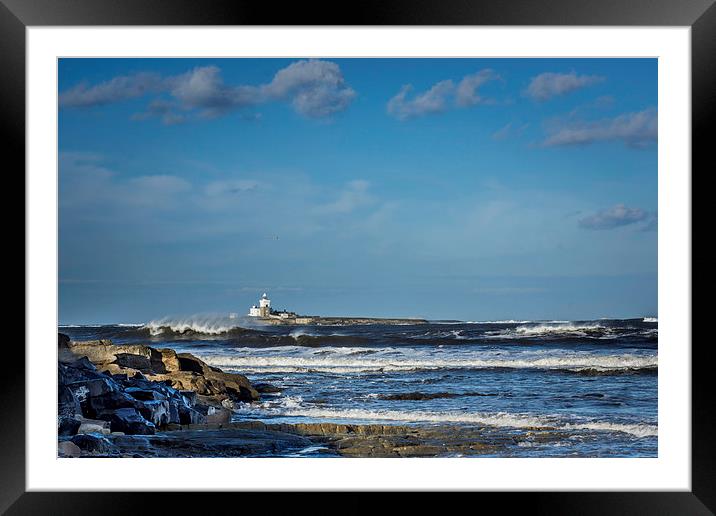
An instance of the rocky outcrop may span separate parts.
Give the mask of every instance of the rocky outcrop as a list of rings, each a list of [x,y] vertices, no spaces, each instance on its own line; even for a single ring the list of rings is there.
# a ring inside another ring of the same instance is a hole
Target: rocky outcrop
[[[398,457],[448,457],[493,454],[507,446],[514,446],[521,440],[531,438],[529,433],[505,441],[504,437],[497,437],[485,427],[470,427],[454,425],[426,426],[412,426],[369,424],[314,423],[296,424],[269,424],[257,421],[245,422],[236,422],[220,426],[211,424],[170,426],[165,436],[176,434],[173,438],[177,443],[184,436],[203,435],[206,439],[228,437],[229,433],[241,431],[261,435],[271,434],[282,443],[288,442],[287,434],[306,438],[305,445],[314,451],[312,455],[379,458]],[[288,450],[277,448],[275,456],[291,456]],[[206,443],[206,447],[211,447],[212,443]]]
[[[227,373],[209,365],[189,353],[178,353],[171,349],[157,349],[143,345],[115,345],[109,340],[80,341],[76,342],[60,337],[60,362],[74,362],[79,357],[86,357],[101,372],[107,372],[114,376],[124,374],[134,378],[139,372],[142,377],[154,382],[164,382],[178,390],[191,390],[202,396],[211,404],[218,406],[225,400],[249,402],[259,399],[259,394],[244,375]]]
[[[149,436],[171,425],[229,424],[234,403],[258,399],[258,393],[243,375],[222,372],[190,354],[177,354],[171,349],[157,349],[140,345],[125,346],[113,344],[106,340],[74,342],[60,333],[58,340],[59,361],[58,366],[58,434],[60,441],[59,456],[77,456],[79,448],[82,456],[104,456],[121,454],[121,450],[112,443],[119,437],[124,436],[132,442],[133,436]]]

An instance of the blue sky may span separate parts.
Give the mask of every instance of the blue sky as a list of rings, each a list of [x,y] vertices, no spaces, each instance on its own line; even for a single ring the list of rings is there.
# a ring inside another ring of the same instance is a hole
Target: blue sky
[[[245,311],[266,290],[276,305],[308,314],[424,317],[472,320],[509,319],[579,319],[657,314],[657,60],[645,59],[61,59],[59,65],[59,307],[61,324],[141,322],[164,316]]]

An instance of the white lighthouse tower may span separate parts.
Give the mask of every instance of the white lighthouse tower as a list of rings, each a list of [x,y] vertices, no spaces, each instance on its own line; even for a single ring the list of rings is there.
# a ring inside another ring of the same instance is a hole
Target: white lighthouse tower
[[[261,317],[268,317],[271,311],[270,306],[270,300],[265,292],[259,301],[259,309]]]
[[[271,311],[270,304],[270,300],[265,292],[260,299],[258,307],[255,305],[250,308],[248,315],[254,317],[269,317]]]

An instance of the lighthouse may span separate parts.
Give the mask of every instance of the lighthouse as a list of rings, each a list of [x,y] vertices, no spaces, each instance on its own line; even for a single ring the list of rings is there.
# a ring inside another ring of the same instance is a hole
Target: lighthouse
[[[271,312],[270,304],[271,302],[267,295],[267,293],[263,293],[259,301],[259,305],[258,307],[255,305],[250,308],[248,315],[254,317],[263,317],[265,318],[270,316]]]

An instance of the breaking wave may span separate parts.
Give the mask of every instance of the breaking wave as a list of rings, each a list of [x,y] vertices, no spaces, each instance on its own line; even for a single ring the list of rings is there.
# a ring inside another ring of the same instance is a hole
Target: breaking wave
[[[432,356],[418,357],[400,353],[396,348],[381,351],[380,356],[369,348],[323,348],[320,354],[293,356],[284,353],[277,355],[266,354],[254,355],[249,348],[230,354],[207,355],[200,357],[210,364],[217,367],[242,371],[248,373],[257,372],[268,373],[312,371],[332,373],[392,372],[443,369],[496,369],[500,368],[521,369],[546,369],[575,371],[592,370],[604,373],[637,372],[643,370],[655,370],[658,366],[658,357],[651,355],[636,355],[632,354],[614,355],[575,354],[563,356],[545,356],[537,355],[518,357],[497,358],[489,355],[478,359],[474,355],[446,358]],[[287,351],[284,347],[275,350]]]

